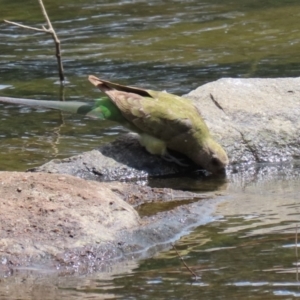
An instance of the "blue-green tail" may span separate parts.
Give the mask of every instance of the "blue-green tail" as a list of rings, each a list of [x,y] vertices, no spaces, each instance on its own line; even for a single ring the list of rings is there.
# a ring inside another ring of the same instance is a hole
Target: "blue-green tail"
[[[80,114],[88,117],[95,118],[102,120],[110,120],[123,123],[124,118],[119,110],[108,97],[103,97],[95,100],[94,103],[90,103],[73,101],[69,101],[37,100],[20,98],[0,97],[0,102],[7,103],[17,104],[21,105],[46,108],[55,109],[66,112]]]

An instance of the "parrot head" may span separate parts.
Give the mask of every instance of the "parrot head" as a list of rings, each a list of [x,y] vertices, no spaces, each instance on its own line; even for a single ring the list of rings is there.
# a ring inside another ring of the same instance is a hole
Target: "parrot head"
[[[211,173],[216,174],[224,172],[225,169],[229,162],[228,156],[227,155],[224,149],[216,142],[211,138],[208,138],[205,142],[200,148],[193,151],[189,156],[195,163]]]

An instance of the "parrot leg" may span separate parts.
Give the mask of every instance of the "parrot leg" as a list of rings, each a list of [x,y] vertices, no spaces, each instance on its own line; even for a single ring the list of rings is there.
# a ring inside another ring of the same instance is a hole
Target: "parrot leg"
[[[178,164],[178,165],[183,167],[187,167],[190,165],[187,163],[183,163],[186,161],[183,157],[182,159],[178,158],[177,158],[169,153],[166,147],[166,143],[165,142],[150,135],[144,133],[140,133],[142,134],[139,134],[139,141],[141,145],[145,147],[148,152],[154,155],[160,155],[164,160]]]
[[[180,159],[181,158],[176,158],[176,157],[172,155],[166,150],[164,154],[161,157],[165,160],[169,162],[173,162],[180,166],[184,167],[188,167],[191,166],[187,163],[183,163],[186,161],[184,158]]]

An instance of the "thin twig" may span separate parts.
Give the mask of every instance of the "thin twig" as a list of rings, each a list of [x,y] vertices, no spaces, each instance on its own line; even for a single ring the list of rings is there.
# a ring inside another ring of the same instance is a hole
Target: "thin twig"
[[[199,278],[200,278],[185,262],[178,252],[174,244],[172,244],[172,246],[179,258],[182,262],[183,264],[190,273],[194,276],[196,280]]]
[[[48,25],[48,29],[43,26],[42,25],[42,29],[24,25],[6,20],[3,21],[5,22],[23,28],[41,32],[50,33],[54,41],[56,50],[56,56],[58,65],[59,75],[60,80],[63,85],[64,81],[64,73],[62,61],[61,56],[60,42],[52,25],[45,8],[43,3],[42,0],[38,0],[42,10],[42,12],[45,18]]]
[[[295,247],[296,263],[296,278],[297,282],[299,281],[299,277],[298,262],[298,224],[296,224],[296,228],[295,241]]]
[[[43,3],[42,0],[39,0],[39,3],[41,7],[42,11],[43,14],[48,24],[49,29],[48,30],[50,32],[55,43],[56,49],[56,55],[59,68],[59,74],[61,83],[62,82],[64,82],[64,78],[63,67],[61,57],[60,42],[52,25],[45,8]],[[47,30],[45,27],[42,27],[46,30]]]
[[[24,25],[14,22],[6,20],[3,21],[6,22],[6,23],[21,27],[22,28],[33,30],[41,32],[48,32],[47,30],[33,27]]]

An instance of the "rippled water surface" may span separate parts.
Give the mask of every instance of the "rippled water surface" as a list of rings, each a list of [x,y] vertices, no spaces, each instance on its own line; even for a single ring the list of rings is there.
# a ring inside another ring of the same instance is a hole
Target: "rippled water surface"
[[[300,283],[298,279],[300,266],[295,245],[299,246],[300,220],[300,195],[299,191],[300,173],[300,163],[277,166],[252,166],[246,178],[242,171],[230,176],[227,191],[215,214],[215,221],[197,228],[192,232],[175,243],[176,250],[168,249],[151,258],[138,261],[130,260],[123,264],[114,265],[105,272],[86,276],[60,277],[52,276],[46,272],[37,278],[30,272],[15,272],[13,277],[1,278],[0,285],[0,299],[158,299],[294,299],[300,297]]]
[[[248,77],[259,76],[263,77],[298,76],[300,67],[299,2],[278,0],[260,1],[254,0],[214,1],[153,1],[74,1],[68,0],[62,1],[45,1],[46,8],[61,41],[64,66],[68,83],[64,90],[60,89],[53,43],[51,37],[43,33],[27,30],[0,22],[0,95],[5,96],[41,99],[91,100],[99,96],[99,92],[87,81],[87,75],[93,74],[122,83],[183,94],[207,82],[223,77]],[[89,150],[115,137],[122,129],[116,125],[52,111],[0,104],[0,170],[24,170],[29,167],[39,165],[54,157],[61,158]],[[1,18],[22,23],[29,26],[40,27],[45,24],[38,3],[34,0],[26,1],[16,0],[12,1],[0,0]]]
[[[171,1],[139,0],[133,1],[44,0],[46,8],[61,41],[64,66],[67,82],[63,90],[59,84],[52,40],[48,35],[0,23],[0,95],[38,99],[92,100],[100,95],[86,79],[89,74],[131,85],[183,94],[201,85],[222,77],[283,77],[298,76],[300,72],[300,2],[295,0],[273,0],[263,1],[251,0]],[[0,299],[237,299],[293,299],[300,296],[300,289],[297,279],[297,260],[295,248],[296,225],[299,220],[300,209],[299,166],[295,165],[290,172],[277,173],[269,180],[268,173],[263,169],[254,170],[251,180],[246,181],[242,178],[229,178],[228,195],[216,214],[216,221],[199,228],[176,244],[178,251],[185,261],[199,276],[199,280],[193,280],[191,273],[184,267],[175,251],[171,249],[152,258],[139,262],[134,261],[111,270],[109,274],[100,274],[89,277],[31,280],[30,276],[0,279]],[[22,170],[44,163],[50,159],[66,157],[90,150],[103,143],[113,139],[124,130],[114,123],[103,122],[49,110],[0,104],[0,170]],[[30,26],[43,26],[44,21],[37,1],[29,0],[0,1],[0,18],[18,22]]]

